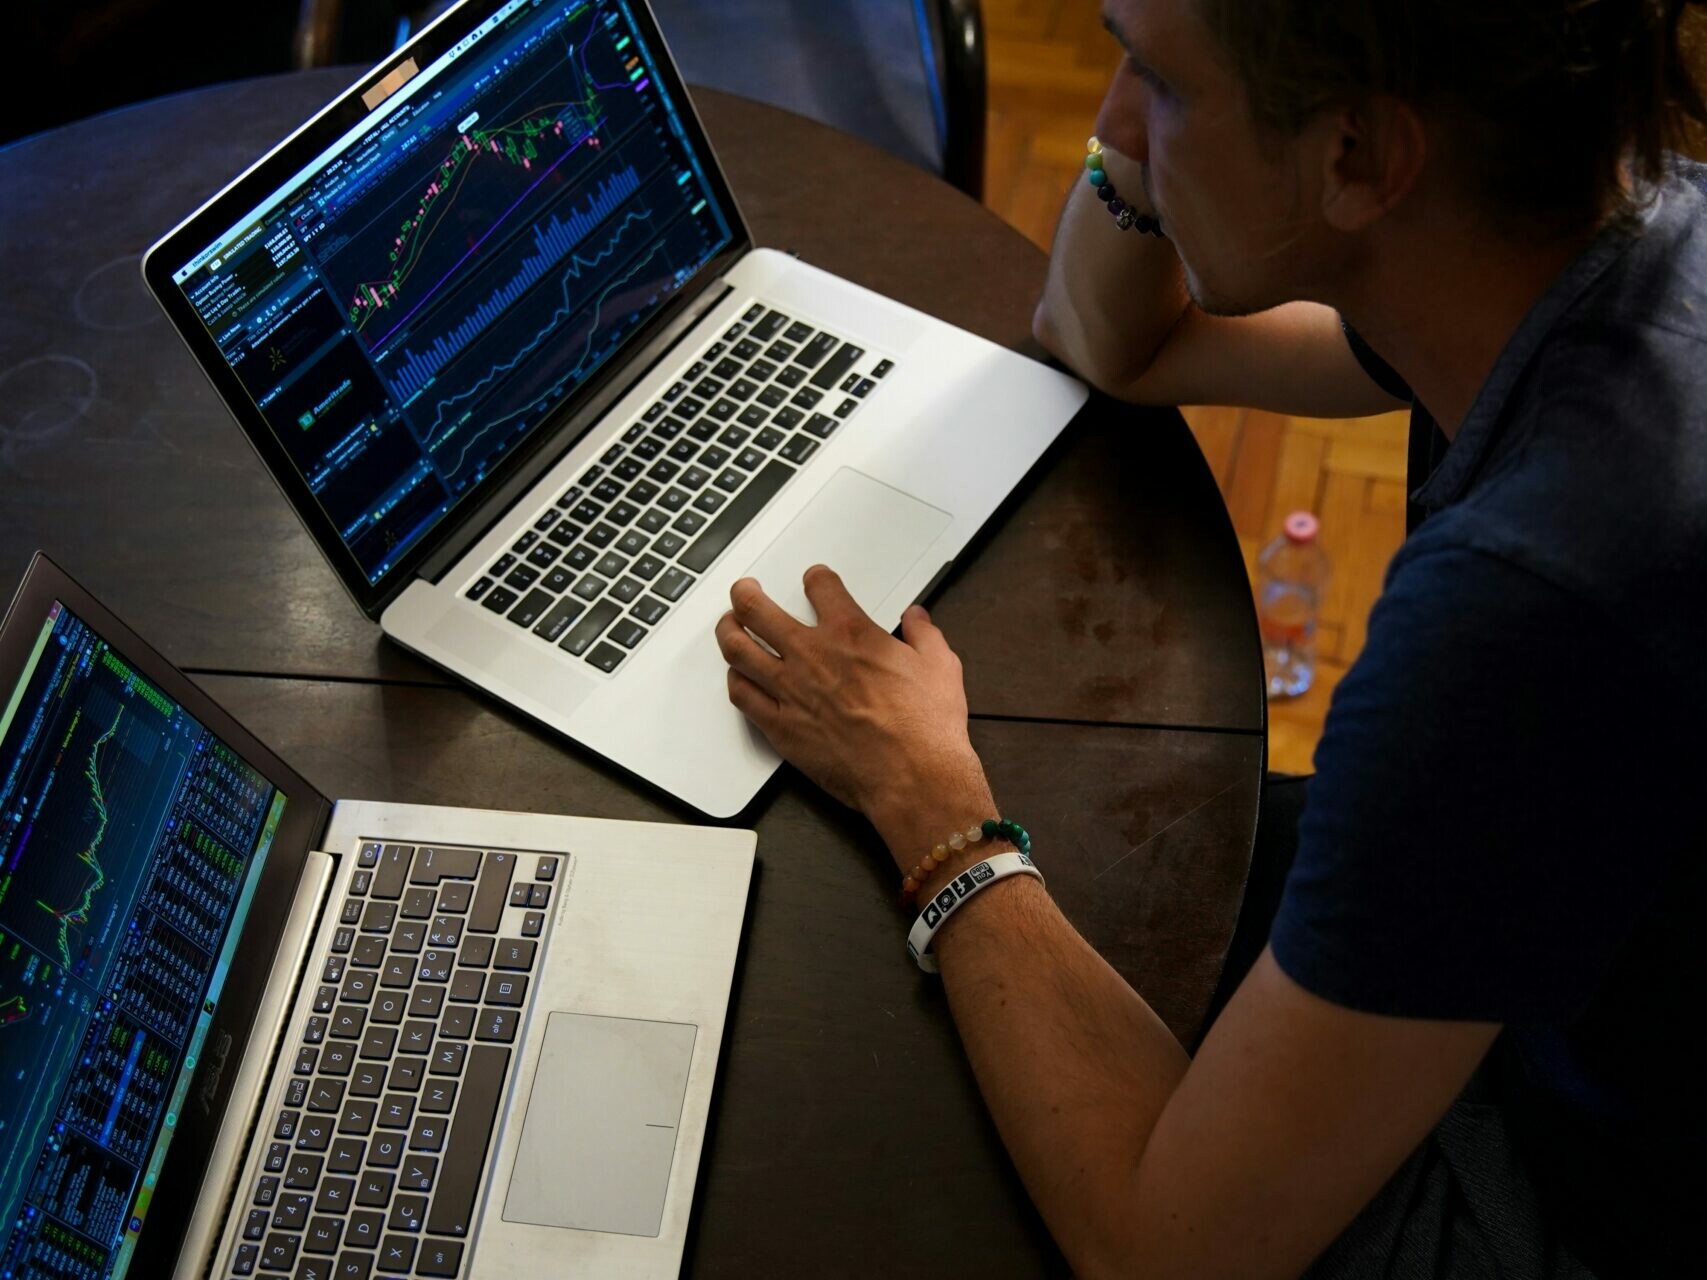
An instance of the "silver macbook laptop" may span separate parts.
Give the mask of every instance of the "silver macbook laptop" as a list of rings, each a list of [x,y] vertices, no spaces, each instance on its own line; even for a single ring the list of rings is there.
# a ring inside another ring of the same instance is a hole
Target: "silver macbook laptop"
[[[0,627],[0,1277],[19,1280],[287,1277],[291,1280],[377,1280],[382,1277],[676,1276],[680,1266],[754,859],[752,832],[325,799],[50,562],[38,556]]]
[[[644,0],[465,0],[290,137],[154,247],[143,264],[146,280],[353,597],[398,642],[713,816],[740,812],[780,761],[730,704],[713,629],[733,580],[751,573],[793,613],[814,621],[799,580],[819,560],[839,570],[855,598],[886,628],[935,583],[1086,399],[1078,382],[778,252],[755,247]],[[872,193],[824,191],[824,201],[862,200]]]

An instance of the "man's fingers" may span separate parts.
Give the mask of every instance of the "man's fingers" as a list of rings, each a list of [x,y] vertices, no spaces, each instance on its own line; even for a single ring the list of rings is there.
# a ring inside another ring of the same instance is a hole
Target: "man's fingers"
[[[774,703],[777,699],[782,662],[759,645],[741,624],[736,613],[728,612],[721,617],[714,630],[719,648],[725,660],[733,668],[761,687]]]
[[[827,566],[819,564],[808,568],[802,578],[806,596],[816,612],[821,626],[829,622],[863,618],[869,623],[868,616],[847,590],[841,578]]]
[[[741,578],[732,585],[730,593],[734,617],[741,627],[748,629],[776,653],[786,655],[801,632],[805,630],[804,624],[777,605],[764,591],[760,583],[752,578]]]
[[[902,637],[906,643],[922,655],[933,660],[955,656],[944,635],[934,624],[924,607],[916,604],[904,611],[901,622]]]
[[[771,728],[780,712],[780,707],[777,701],[750,679],[731,666],[727,677],[729,698],[732,704],[763,731],[769,738]]]

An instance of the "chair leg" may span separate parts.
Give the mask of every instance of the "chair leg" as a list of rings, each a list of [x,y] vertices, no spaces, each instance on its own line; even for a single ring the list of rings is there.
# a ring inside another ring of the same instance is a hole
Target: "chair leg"
[[[986,49],[980,0],[933,0],[944,82],[944,177],[976,200],[982,200],[986,142],[987,83]]]

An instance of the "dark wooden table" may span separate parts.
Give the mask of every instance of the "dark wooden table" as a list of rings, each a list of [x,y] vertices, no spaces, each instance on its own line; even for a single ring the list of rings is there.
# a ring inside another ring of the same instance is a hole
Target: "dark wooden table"
[[[393,646],[355,610],[142,286],[137,265],[146,246],[351,79],[335,70],[237,84],[161,100],[54,131],[0,151],[0,591],[10,593],[34,548],[44,547],[329,795],[680,821],[683,811]],[[1183,1039],[1193,1037],[1218,975],[1242,896],[1257,810],[1265,726],[1259,643],[1238,547],[1209,470],[1177,413],[1134,410],[1095,398],[931,602],[964,663],[978,744],[1004,810],[1028,824],[1062,909]],[[938,989],[904,961],[892,870],[869,829],[785,769],[742,820],[759,831],[759,869],[685,1272],[693,1274],[941,1275],[946,1244],[959,1274],[1031,1276],[1063,1269],[983,1110]],[[1046,265],[1034,246],[949,186],[821,125],[739,99],[706,92],[700,109],[759,243],[774,245],[1010,347],[1038,355],[1028,324]]]

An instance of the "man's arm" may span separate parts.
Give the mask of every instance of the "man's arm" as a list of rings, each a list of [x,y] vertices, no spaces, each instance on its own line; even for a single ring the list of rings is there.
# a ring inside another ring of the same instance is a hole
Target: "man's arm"
[[[1015,876],[978,893],[940,929],[935,947],[943,983],[979,1085],[1013,1160],[1059,1246],[1079,1276],[1295,1277],[1352,1221],[1448,1109],[1499,1032],[1496,1024],[1403,1019],[1360,1013],[1320,1000],[1293,983],[1266,950],[1192,1061],[1140,997],[1073,930],[1035,880]]]
[[[1033,329],[1038,342],[1087,381],[1114,397],[1142,404],[1229,404],[1308,416],[1345,417],[1373,414],[1405,406],[1375,385],[1352,354],[1333,310],[1315,303],[1293,302],[1253,316],[1230,318],[1207,316],[1190,301],[1181,265],[1170,241],[1119,230],[1087,182],[1080,180],[1069,194],[1056,232],[1044,293],[1034,314]],[[1137,164],[1111,149],[1103,156],[1111,180],[1122,193],[1142,193]]]

